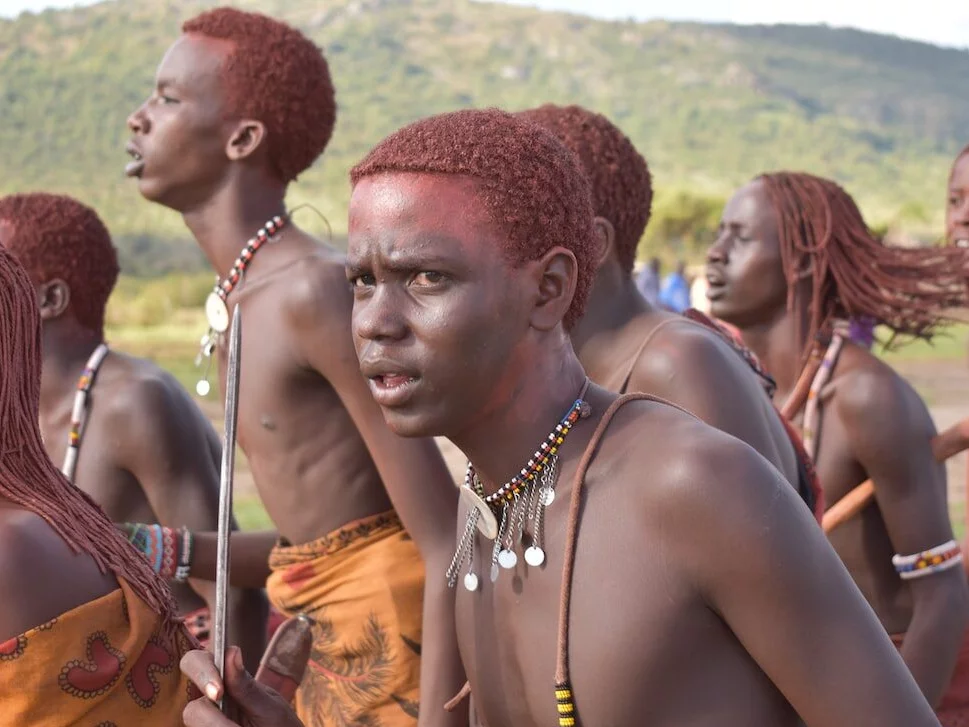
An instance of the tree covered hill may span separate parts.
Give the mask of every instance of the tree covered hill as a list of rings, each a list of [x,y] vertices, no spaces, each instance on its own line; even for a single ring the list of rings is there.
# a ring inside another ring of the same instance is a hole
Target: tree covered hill
[[[310,202],[329,219],[336,236],[345,230],[348,168],[385,134],[420,116],[461,107],[497,105],[514,110],[546,102],[577,102],[607,114],[627,132],[650,162],[658,195],[649,237],[688,239],[717,215],[724,195],[759,171],[794,167],[838,178],[858,197],[870,222],[921,231],[938,230],[948,164],[969,137],[969,53],[889,37],[819,26],[738,26],[656,22],[605,22],[581,16],[465,0],[244,0],[232,4],[281,17],[300,27],[326,49],[337,88],[339,115],[335,136],[323,159],[293,187],[291,203]],[[118,237],[127,269],[145,273],[191,265],[197,259],[177,215],[144,202],[123,175],[126,115],[151,91],[154,69],[184,19],[215,3],[198,0],[114,0],[85,8],[29,14],[0,23],[0,192],[41,189],[71,193],[98,208]],[[303,213],[310,229],[325,229],[311,213]]]

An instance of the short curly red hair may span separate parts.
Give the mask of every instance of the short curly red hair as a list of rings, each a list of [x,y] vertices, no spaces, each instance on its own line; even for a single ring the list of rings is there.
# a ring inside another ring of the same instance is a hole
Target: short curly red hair
[[[616,251],[619,262],[626,272],[631,272],[634,266],[638,246],[650,218],[653,195],[651,175],[646,161],[625,134],[606,117],[576,105],[562,106],[547,104],[537,108],[521,111],[517,115],[545,127],[577,156],[590,182],[595,214],[609,221],[614,226]]]
[[[223,66],[222,72],[228,107],[232,114],[261,121],[266,127],[268,153],[276,172],[285,183],[293,181],[323,153],[332,135],[336,117],[335,94],[327,62],[322,52],[309,38],[290,26],[261,14],[221,7],[203,13],[183,24],[183,32],[231,42],[234,46]]]
[[[102,335],[106,305],[119,275],[118,257],[107,229],[95,211],[71,197],[44,193],[13,194],[0,199],[0,220],[10,223],[14,234],[5,244],[36,283],[42,284],[58,278],[65,281],[70,288],[70,309],[81,326]]]
[[[513,264],[537,259],[553,247],[563,247],[573,252],[578,264],[576,291],[563,323],[569,329],[583,313],[596,269],[596,248],[589,183],[573,155],[547,131],[536,125],[497,109],[459,111],[434,116],[406,126],[380,142],[350,173],[354,185],[363,178],[384,173],[408,172],[453,175],[472,179],[486,213],[506,233],[504,251]]]

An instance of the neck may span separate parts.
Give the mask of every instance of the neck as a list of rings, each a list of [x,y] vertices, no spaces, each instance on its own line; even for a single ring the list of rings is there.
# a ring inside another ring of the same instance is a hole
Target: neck
[[[547,346],[544,355],[529,357],[527,365],[514,367],[510,375],[495,387],[496,392],[505,391],[509,393],[492,402],[487,411],[476,419],[473,425],[450,439],[469,457],[488,494],[495,491],[523,468],[534,452],[567,412],[579,394],[586,376],[565,334],[557,346]]]
[[[779,392],[790,393],[794,387],[800,374],[807,348],[808,313],[804,312],[789,312],[783,308],[775,318],[767,322],[740,329],[744,343],[756,354],[765,368],[772,376],[777,384]]]
[[[285,184],[267,183],[264,179],[247,186],[242,183],[224,186],[203,203],[192,209],[183,212],[183,219],[217,274],[223,276],[228,273],[246,242],[273,216],[285,214]]]
[[[584,315],[571,332],[571,338],[576,349],[581,352],[587,343],[599,333],[620,329],[638,316],[656,311],[640,294],[631,276],[617,270],[612,273],[601,272],[594,283]]]
[[[44,325],[42,345],[43,354],[40,404],[42,409],[55,407],[76,390],[78,379],[92,353],[103,340],[103,336],[93,331],[75,326],[59,325],[55,322],[50,322]]]

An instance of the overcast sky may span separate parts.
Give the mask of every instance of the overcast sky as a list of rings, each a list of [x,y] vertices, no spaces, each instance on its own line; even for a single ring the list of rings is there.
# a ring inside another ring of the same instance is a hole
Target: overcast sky
[[[837,26],[847,26],[958,47],[969,47],[969,4],[960,0],[918,0],[914,2],[889,2],[870,0],[811,0],[807,2],[779,2],[775,0],[504,0],[515,4],[567,10],[605,17],[618,18],[635,17],[641,19],[663,18],[744,23],[825,23]],[[88,0],[0,0],[0,16],[13,16],[26,9],[37,10],[51,6],[63,7],[80,4],[92,4]]]

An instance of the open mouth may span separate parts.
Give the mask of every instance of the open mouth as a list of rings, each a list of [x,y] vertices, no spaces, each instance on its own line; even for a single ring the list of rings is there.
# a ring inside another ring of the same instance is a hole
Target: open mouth
[[[144,167],[144,161],[142,155],[138,149],[130,144],[126,148],[126,152],[133,159],[125,167],[125,176],[130,177],[140,177]]]
[[[390,407],[402,405],[412,396],[418,382],[418,378],[409,374],[394,372],[387,373],[370,376],[368,380],[372,394],[379,405]]]

